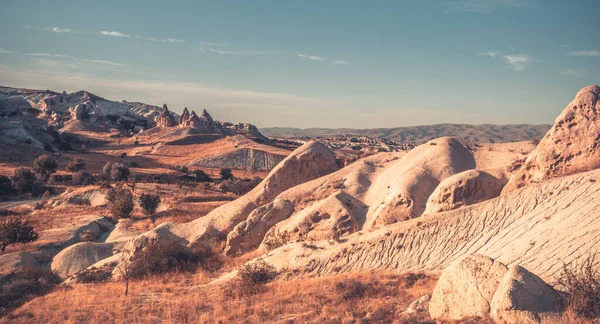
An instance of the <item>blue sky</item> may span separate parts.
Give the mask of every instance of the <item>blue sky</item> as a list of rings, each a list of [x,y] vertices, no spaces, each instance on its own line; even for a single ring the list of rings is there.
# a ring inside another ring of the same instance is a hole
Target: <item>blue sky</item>
[[[83,89],[112,100],[140,101],[158,105],[167,103],[172,110],[180,112],[184,106],[197,110],[206,109],[219,121],[250,122],[259,126],[379,128],[450,122],[459,123],[551,123],[582,86],[600,83],[600,19],[600,0],[525,0],[317,1],[244,0],[236,1],[61,1],[5,0],[0,15],[0,85],[72,91]]]

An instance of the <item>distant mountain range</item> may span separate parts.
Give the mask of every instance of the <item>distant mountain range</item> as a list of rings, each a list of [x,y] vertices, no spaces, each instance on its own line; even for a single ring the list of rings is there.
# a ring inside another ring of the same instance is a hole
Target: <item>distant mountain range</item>
[[[325,128],[308,128],[304,129],[283,127],[261,128],[260,130],[265,136],[293,138],[310,137],[360,136],[379,137],[400,142],[413,142],[419,144],[439,137],[450,136],[462,138],[473,141],[486,143],[509,142],[513,142],[536,139],[542,138],[552,125],[539,125],[519,124],[505,125],[483,124],[479,125],[457,124],[437,124],[430,125],[390,128],[358,129],[344,128],[333,129]]]

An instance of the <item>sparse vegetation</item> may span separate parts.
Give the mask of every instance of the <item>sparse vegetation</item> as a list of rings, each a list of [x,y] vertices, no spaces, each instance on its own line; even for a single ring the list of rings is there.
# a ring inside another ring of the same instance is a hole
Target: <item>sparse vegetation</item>
[[[29,223],[20,219],[14,219],[10,220],[6,220],[0,223],[0,249],[3,254],[7,246],[19,243],[27,243],[32,242],[38,239],[39,235]]]
[[[588,320],[595,320],[600,319],[600,266],[596,265],[595,255],[590,254],[585,260],[579,264],[574,263],[568,264],[564,264],[562,270],[556,278],[557,287],[565,292],[563,296],[564,307],[566,307],[565,316],[571,323],[582,322]]]
[[[121,218],[129,218],[133,211],[134,207],[133,196],[131,191],[121,186],[112,188],[108,191],[107,195],[107,199],[111,213],[114,217]]]
[[[199,169],[194,171],[194,176],[196,181],[199,182],[211,182],[212,180],[208,174],[206,174],[203,170],[199,170]]]
[[[145,215],[149,216],[155,214],[156,210],[160,204],[161,202],[160,196],[155,194],[156,195],[150,194],[141,194],[138,198],[141,207]]]
[[[67,170],[71,172],[75,172],[84,171],[86,167],[86,162],[82,159],[78,157],[77,157],[70,160],[67,166]]]
[[[239,196],[244,195],[258,185],[262,180],[259,178],[252,179],[231,179],[223,181],[217,185],[218,189],[223,192],[229,192]]]
[[[76,185],[84,186],[92,184],[94,180],[91,174],[90,174],[85,171],[81,170],[73,174],[72,178],[72,182],[75,186]]]
[[[258,261],[243,265],[238,270],[238,277],[232,280],[229,285],[227,293],[233,297],[241,297],[255,294],[264,291],[264,285],[274,280],[278,274],[275,268],[262,259],[256,260]]]
[[[8,311],[22,304],[33,297],[43,295],[51,291],[54,287],[60,283],[60,278],[50,270],[38,267],[30,266],[26,266],[20,268],[14,273],[5,277],[0,292],[0,316],[6,315]]]
[[[215,271],[219,269],[221,265],[220,257],[209,247],[204,246],[191,249],[178,242],[170,241],[160,241],[146,247],[143,251],[136,255],[134,261],[129,268],[129,274],[132,279],[139,279],[154,275],[177,272],[194,272],[199,268],[209,271]]]

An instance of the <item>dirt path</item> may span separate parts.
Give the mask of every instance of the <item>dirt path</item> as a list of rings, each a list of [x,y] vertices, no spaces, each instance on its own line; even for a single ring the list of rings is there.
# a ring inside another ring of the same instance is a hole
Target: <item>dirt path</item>
[[[30,204],[32,204],[41,201],[42,197],[38,197],[38,198],[25,199],[21,200],[4,202],[0,202],[0,209],[11,209],[25,205]]]

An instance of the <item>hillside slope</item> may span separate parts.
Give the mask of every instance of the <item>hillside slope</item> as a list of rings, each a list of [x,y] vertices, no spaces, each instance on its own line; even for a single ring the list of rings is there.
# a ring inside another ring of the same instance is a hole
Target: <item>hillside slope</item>
[[[339,135],[350,135],[359,136],[380,137],[399,142],[413,142],[420,144],[439,137],[457,137],[476,142],[490,143],[505,142],[515,142],[541,138],[547,132],[551,125],[529,125],[525,124],[507,125],[500,125],[486,124],[478,125],[456,124],[438,124],[432,125],[391,128],[361,129],[342,128],[338,129],[316,128],[308,128],[304,129],[280,127],[266,128],[259,129],[265,136],[280,137],[327,137]]]

